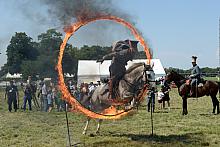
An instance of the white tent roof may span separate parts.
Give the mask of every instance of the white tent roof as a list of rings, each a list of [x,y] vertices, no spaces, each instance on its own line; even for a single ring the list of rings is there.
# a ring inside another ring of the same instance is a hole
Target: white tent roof
[[[14,78],[12,79],[19,78],[23,78],[21,76],[23,75],[18,73],[16,74],[15,72],[13,75],[9,73],[7,73],[6,76],[6,78]]]
[[[79,60],[78,63],[78,76],[93,76],[97,75],[104,76],[108,76],[109,74],[109,67],[111,63],[111,60],[105,60],[102,64],[95,62],[97,61],[91,60]],[[160,61],[160,59],[152,59],[151,62],[151,64],[154,64],[153,69],[156,75],[165,75],[165,72],[163,67]],[[134,63],[143,62],[147,63],[147,60],[145,59],[135,59],[137,60],[129,61],[127,66],[125,67],[127,68],[133,64]]]

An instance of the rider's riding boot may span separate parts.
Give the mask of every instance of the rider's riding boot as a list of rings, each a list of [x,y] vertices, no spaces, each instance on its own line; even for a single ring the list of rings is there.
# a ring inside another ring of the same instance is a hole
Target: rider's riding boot
[[[111,99],[114,99],[113,92],[113,86],[112,79],[110,79],[109,84],[109,95]]]
[[[193,90],[194,90],[193,87],[191,87],[190,92],[190,97],[192,97],[194,95]]]

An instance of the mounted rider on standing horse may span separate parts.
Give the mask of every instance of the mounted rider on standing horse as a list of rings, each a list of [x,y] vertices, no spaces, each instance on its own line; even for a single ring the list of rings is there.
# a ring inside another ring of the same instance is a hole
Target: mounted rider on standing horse
[[[196,90],[198,85],[201,81],[201,71],[199,67],[196,62],[197,57],[196,56],[192,56],[192,64],[193,66],[191,70],[191,75],[189,76],[190,82],[191,80],[190,85],[191,89],[190,90],[190,96],[192,97],[193,95],[197,95]]]
[[[139,41],[124,40],[126,41],[119,41],[114,44],[116,45],[113,45],[112,51],[111,53],[104,56],[103,57],[102,59],[98,59],[97,62],[99,62],[104,63],[102,62],[110,57],[112,58],[111,66],[110,64],[109,68],[110,76],[109,87],[109,91],[112,99],[115,99],[115,93],[114,89],[117,89],[114,87],[117,87],[119,82],[125,74],[126,70],[125,65],[126,67],[128,60],[132,61],[136,52],[138,52],[137,46],[138,42]],[[132,93],[131,92],[127,92],[124,98],[131,97],[132,97]]]

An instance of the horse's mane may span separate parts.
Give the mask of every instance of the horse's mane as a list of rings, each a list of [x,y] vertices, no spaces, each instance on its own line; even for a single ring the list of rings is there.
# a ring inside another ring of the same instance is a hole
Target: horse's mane
[[[132,71],[137,68],[137,67],[142,66],[146,63],[142,62],[139,62],[141,63],[134,63],[126,70],[126,74],[130,73]]]
[[[185,79],[185,77],[173,70],[170,72],[173,73],[182,78],[183,79]]]

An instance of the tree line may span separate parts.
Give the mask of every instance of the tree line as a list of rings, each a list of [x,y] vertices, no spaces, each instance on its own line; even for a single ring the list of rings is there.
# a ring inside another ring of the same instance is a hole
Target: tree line
[[[203,67],[205,68],[201,68],[201,71],[204,76],[216,76],[220,74],[220,67],[215,68]],[[191,70],[189,69],[186,70],[177,68],[169,67],[170,68],[165,68],[166,73],[170,72],[171,71],[175,71],[180,74],[185,75],[189,75],[191,72]]]
[[[8,72],[12,74],[15,73],[21,73],[25,80],[30,75],[36,78],[36,76],[43,77],[48,77],[56,79],[57,75],[56,68],[59,51],[59,48],[62,42],[62,33],[61,33],[54,29],[50,29],[45,32],[37,36],[37,41],[33,41],[33,39],[24,32],[17,32],[11,37],[10,43],[7,47],[6,51],[7,59],[7,63],[1,68],[0,75],[1,76],[5,75]],[[77,72],[78,60],[96,60],[107,54],[111,52],[112,47],[106,46],[100,46],[96,45],[92,46],[85,45],[79,48],[75,47],[74,48],[71,44],[67,44],[65,50],[62,63],[63,67],[63,71],[66,73],[72,73],[76,74]],[[135,58],[144,59],[146,58],[144,51],[140,51]]]

